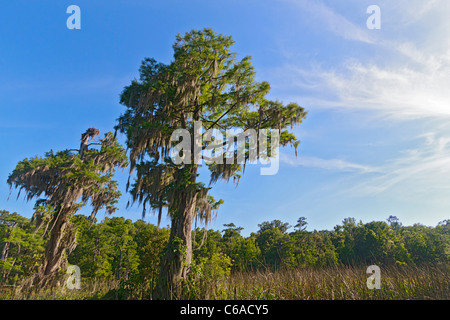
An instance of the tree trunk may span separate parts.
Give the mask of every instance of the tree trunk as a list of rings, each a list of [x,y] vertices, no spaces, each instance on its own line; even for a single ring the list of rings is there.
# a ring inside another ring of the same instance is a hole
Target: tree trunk
[[[11,228],[10,231],[5,234],[5,239],[8,239],[5,243],[2,252],[2,256],[1,261],[6,261],[6,260],[8,257],[8,255],[10,247],[10,243],[9,238],[10,238],[14,231],[15,226],[16,228],[17,223],[14,223]]]
[[[11,265],[8,271],[4,274],[3,278],[5,282],[7,281],[16,262],[20,254],[21,248],[21,247],[19,244],[17,251],[16,257],[15,258],[11,264]]]
[[[51,232],[50,238],[47,244],[45,252],[45,257],[44,262],[42,266],[42,272],[44,276],[48,276],[56,273],[60,269],[62,262],[62,258],[64,254],[65,248],[61,246],[63,239],[67,223],[66,219],[58,219],[55,224]]]
[[[76,233],[74,227],[70,221],[73,211],[69,208],[62,208],[60,212],[55,216],[50,233],[50,238],[47,243],[45,251],[43,264],[41,265],[35,278],[33,279],[32,284],[36,284],[40,286],[54,286],[59,284],[60,272],[67,264],[67,255],[75,249],[76,245]]]
[[[156,291],[154,297],[156,299],[175,299],[180,297],[182,290],[183,280],[185,280],[189,272],[189,268],[192,260],[192,226],[195,214],[195,209],[196,195],[192,196],[180,191],[180,196],[183,200],[184,206],[179,209],[177,213],[173,214],[172,219],[171,231],[168,244],[161,260],[160,271],[156,287]]]
[[[10,246],[10,242],[6,241],[8,242],[5,242],[2,252],[1,262],[2,260],[3,262],[7,260],[8,256],[9,248]]]
[[[13,223],[15,224],[11,227],[10,231],[5,234],[5,239],[9,239],[5,242],[2,252],[2,254],[1,261],[4,262],[8,259],[9,252],[11,245],[10,241],[9,240],[12,235],[17,224],[18,223]],[[9,271],[7,271],[4,269],[3,268],[2,274],[3,280],[6,282],[8,278],[13,266],[14,266],[15,260],[14,260]],[[18,251],[19,253],[20,251],[20,245]]]
[[[124,244],[123,242],[121,247],[120,245],[120,251],[118,267],[117,272],[117,278],[120,282],[121,278],[122,270],[121,271],[122,267],[122,262],[123,248]]]

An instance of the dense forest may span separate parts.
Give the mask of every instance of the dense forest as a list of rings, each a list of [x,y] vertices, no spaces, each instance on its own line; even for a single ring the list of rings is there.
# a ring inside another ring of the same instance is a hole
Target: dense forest
[[[396,217],[391,216],[385,221],[375,221],[367,223],[356,222],[354,218],[347,218],[332,230],[306,231],[307,223],[304,217],[299,218],[295,226],[276,220],[259,224],[259,230],[247,237],[240,235],[243,229],[231,223],[223,226],[223,230],[211,230],[197,228],[193,230],[193,261],[191,269],[209,279],[226,279],[232,272],[301,267],[323,267],[339,265],[403,265],[444,264],[449,261],[450,227],[450,220],[446,220],[433,227],[416,224],[412,226],[403,226]],[[170,228],[161,228],[141,220],[134,221],[120,217],[106,217],[101,221],[93,221],[84,215],[76,215],[71,219],[77,229],[76,236],[77,247],[68,257],[69,263],[80,267],[82,279],[135,280],[142,283],[153,283],[158,276],[160,259],[166,247],[170,232]],[[39,219],[29,219],[15,213],[0,210],[0,247],[2,251],[0,266],[2,284],[18,284],[28,276],[36,272],[42,260],[47,239]]]

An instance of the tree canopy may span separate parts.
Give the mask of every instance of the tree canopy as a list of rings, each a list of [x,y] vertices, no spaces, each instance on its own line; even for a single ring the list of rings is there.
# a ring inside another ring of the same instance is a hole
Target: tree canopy
[[[100,132],[95,128],[90,128],[82,135],[79,149],[68,149],[56,152],[52,150],[46,153],[44,157],[37,156],[30,159],[26,158],[18,163],[16,167],[9,176],[7,182],[10,186],[19,189],[18,197],[23,190],[27,200],[37,199],[33,219],[37,221],[36,229],[40,229],[43,225],[44,236],[48,230],[50,234],[46,248],[44,261],[40,268],[37,278],[31,280],[41,283],[51,281],[53,282],[65,261],[65,252],[70,253],[76,247],[76,231],[70,220],[74,213],[87,204],[92,206],[91,219],[93,219],[99,210],[104,209],[109,215],[116,211],[115,205],[121,195],[117,183],[113,178],[113,173],[117,167],[125,168],[128,164],[125,149],[120,146],[112,133],[108,133],[98,142],[91,142]],[[92,145],[99,145],[100,149],[88,148]]]
[[[143,60],[139,70],[140,76],[122,91],[120,102],[127,108],[119,118],[115,129],[126,135],[126,145],[130,152],[130,174],[136,169],[136,178],[131,188],[132,202],[143,204],[143,215],[148,207],[158,213],[159,221],[164,206],[171,219],[171,233],[160,277],[161,297],[165,299],[174,292],[181,280],[186,278],[192,258],[192,243],[191,232],[193,221],[197,219],[207,223],[223,201],[216,201],[209,192],[211,187],[197,180],[199,167],[203,158],[210,173],[210,185],[220,180],[239,180],[247,162],[257,159],[274,157],[278,143],[284,146],[290,144],[297,149],[300,141],[288,130],[302,122],[306,115],[305,109],[295,103],[284,104],[267,98],[271,87],[267,81],[256,81],[254,68],[250,57],[246,56],[239,60],[231,48],[234,43],[231,37],[215,33],[212,29],[194,30],[177,36],[173,48],[173,59],[168,65],[149,58]],[[251,137],[236,147],[228,134],[230,129],[250,130],[254,137],[263,137],[257,145],[250,143]],[[181,162],[172,153],[181,153],[173,142],[180,142],[179,137],[187,147],[182,149]],[[203,150],[211,151],[212,158],[204,154]],[[178,135],[180,128],[188,133]],[[269,138],[268,128],[273,130]]]
[[[164,64],[150,58],[144,59],[139,70],[139,80],[135,80],[122,91],[120,102],[126,106],[126,111],[119,119],[116,128],[127,136],[127,146],[130,150],[130,170],[137,169],[137,177],[132,189],[133,200],[148,205],[156,211],[160,212],[160,207],[167,206],[171,215],[179,207],[177,193],[182,188],[197,194],[197,215],[207,222],[214,204],[208,199],[208,188],[202,184],[189,182],[190,175],[182,170],[183,166],[174,164],[169,157],[174,146],[172,135],[177,128],[189,129],[194,134],[194,123],[199,120],[208,129],[215,129],[225,136],[225,129],[239,128],[243,130],[252,129],[275,128],[280,130],[280,141],[282,145],[291,144],[297,148],[299,142],[288,129],[301,122],[306,116],[305,110],[294,102],[284,106],[281,102],[269,100],[267,96],[271,86],[265,81],[259,82],[255,80],[255,70],[248,55],[238,61],[237,54],[230,50],[234,42],[230,36],[216,34],[212,29],[188,31],[184,36],[178,35],[173,46],[174,53],[172,63]],[[214,161],[207,165],[211,173],[211,183],[221,179],[239,179],[242,168],[241,164],[236,163],[228,165],[224,162]],[[192,150],[188,155],[191,159],[190,163],[195,165],[198,154],[192,142]]]

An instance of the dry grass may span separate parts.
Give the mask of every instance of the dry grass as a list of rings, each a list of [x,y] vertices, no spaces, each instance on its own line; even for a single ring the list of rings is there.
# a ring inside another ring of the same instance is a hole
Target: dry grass
[[[274,271],[261,271],[246,273],[235,273],[221,286],[212,287],[202,298],[213,299],[265,300],[341,300],[396,299],[400,300],[415,299],[450,299],[450,278],[447,266],[420,267],[396,266],[381,269],[381,288],[372,290],[367,288],[366,284],[368,276],[365,267],[334,267],[318,269],[314,268],[306,268],[286,269]]]
[[[368,276],[365,267],[344,266],[324,268],[306,268],[284,269],[273,271],[235,272],[226,281],[207,281],[208,285],[189,292],[185,299],[270,300],[366,300],[375,299],[392,300],[423,299],[446,300],[450,299],[450,278],[448,265],[415,267],[407,266],[394,266],[381,269],[381,289],[368,289],[366,283]],[[15,299],[52,300],[71,299],[75,300],[88,299],[149,299],[152,295],[147,285],[137,285],[121,284],[117,281],[94,279],[89,279],[83,282],[80,290],[69,290],[65,288],[25,292],[16,290],[12,287],[0,287],[0,299]]]
[[[90,279],[86,281],[82,281],[81,289],[77,290],[71,290],[63,286],[57,288],[51,289],[44,288],[42,289],[26,290],[22,289],[18,286],[0,286],[0,300],[76,300],[97,299],[101,299],[108,295],[109,293],[117,291],[119,287],[118,281],[103,279]],[[115,298],[113,295],[111,298]]]

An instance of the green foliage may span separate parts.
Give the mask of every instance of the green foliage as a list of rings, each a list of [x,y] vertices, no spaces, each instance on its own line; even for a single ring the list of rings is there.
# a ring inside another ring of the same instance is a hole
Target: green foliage
[[[133,224],[131,220],[120,217],[106,218],[100,223],[94,224],[89,221],[83,216],[77,215],[74,220],[78,228],[78,246],[70,257],[70,262],[79,266],[83,271],[83,276],[92,277],[113,278],[119,280],[128,279],[133,275],[138,276],[142,279],[153,278],[156,274],[159,262],[159,257],[166,242],[168,237],[167,230],[162,231],[158,230],[154,225],[146,224],[140,220]]]
[[[279,229],[282,234],[286,233],[287,231],[291,226],[287,223],[283,223],[282,221],[278,220],[274,220],[270,222],[267,222],[267,221],[257,225],[260,228],[259,233],[262,233],[267,230],[272,229]]]
[[[257,236],[256,241],[261,251],[262,260],[265,265],[274,266],[285,264],[290,264],[292,256],[292,252],[289,247],[290,238],[288,234],[284,234],[278,227],[273,227],[263,231]]]
[[[29,219],[23,217],[16,213],[10,213],[4,210],[0,210],[0,248],[1,252],[0,269],[1,276],[0,283],[15,283],[20,279],[29,275],[35,272],[41,261],[44,250],[44,241],[42,237],[42,232],[35,232],[35,223],[31,223]]]
[[[8,178],[7,183],[12,187],[19,188],[18,198],[21,191],[25,190],[27,200],[44,196],[46,204],[55,208],[67,206],[73,206],[78,208],[90,202],[93,208],[92,215],[94,216],[100,210],[104,208],[109,215],[115,212],[117,200],[121,195],[117,187],[117,182],[112,179],[116,167],[125,168],[128,164],[125,150],[110,133],[106,133],[104,138],[99,140],[100,149],[86,149],[83,154],[78,150],[74,151],[66,150],[56,152],[52,150],[46,153],[44,158],[37,156],[30,159],[26,158],[19,162]],[[37,206],[44,200],[38,199]]]
[[[297,224],[293,227],[298,231],[296,232],[301,232],[305,230],[306,230],[306,225],[308,224],[305,217],[301,217],[297,220]]]
[[[221,252],[214,252],[210,258],[202,257],[198,258],[195,262],[191,264],[191,268],[189,276],[187,280],[186,293],[185,293],[190,299],[211,298],[207,296],[202,296],[203,293],[208,291],[209,288],[214,287],[214,291],[218,293],[225,289],[226,280],[228,279],[231,273],[232,261],[229,256]]]
[[[336,252],[336,248],[333,246],[330,235],[325,232],[319,232],[315,231],[310,233],[306,232],[297,233],[293,233],[292,236],[296,241],[296,245],[294,247],[296,261],[296,265],[301,266],[323,267],[327,266],[338,265],[338,256]]]
[[[210,27],[200,30],[193,30],[177,36],[173,48],[173,60],[168,64],[160,63],[153,59],[147,58],[143,60],[139,69],[139,80],[133,80],[122,92],[120,101],[126,108],[125,112],[119,117],[116,129],[127,136],[126,144],[130,151],[130,170],[137,169],[137,175],[130,191],[133,201],[142,203],[144,208],[148,206],[160,216],[162,207],[167,207],[169,216],[174,216],[180,208],[180,192],[185,192],[189,200],[196,196],[195,215],[202,221],[208,222],[212,211],[216,210],[223,200],[213,201],[209,194],[209,188],[197,182],[197,169],[195,146],[191,144],[190,161],[183,165],[175,165],[169,157],[174,146],[171,135],[178,128],[188,129],[193,134],[195,121],[201,121],[206,129],[215,129],[224,134],[226,129],[279,129],[280,141],[283,146],[290,144],[297,149],[299,142],[289,128],[301,123],[306,116],[305,109],[295,103],[284,104],[278,101],[269,100],[270,85],[266,81],[258,82],[255,78],[256,73],[249,56],[237,60],[237,53],[232,51],[234,41],[231,36],[215,33]],[[211,184],[221,179],[239,181],[242,171],[241,164],[230,164],[224,159],[228,156],[225,151],[221,163],[212,161],[206,165],[211,173],[210,180]],[[269,156],[263,150],[259,150],[263,157]],[[213,140],[208,145],[214,144]],[[246,157],[245,162],[250,160]]]
[[[331,231],[316,231],[296,230],[287,234],[287,224],[280,221],[264,222],[260,224],[263,230],[246,237],[240,235],[243,229],[232,223],[225,224],[222,231],[196,228],[193,232],[193,261],[189,278],[186,283],[189,297],[203,297],[204,292],[213,290],[217,298],[226,291],[224,285],[232,274],[243,272],[257,272],[268,269],[325,268],[349,265],[411,266],[428,265],[444,265],[449,262],[449,248],[450,242],[449,221],[444,221],[435,227],[428,227],[418,224],[411,226],[392,226],[385,222],[374,221],[364,224],[349,218]],[[80,267],[83,279],[102,279],[119,282],[116,294],[122,297],[149,297],[148,292],[154,288],[159,272],[160,259],[168,243],[170,230],[140,220],[133,222],[122,217],[106,217],[100,222],[93,221],[83,215],[75,215],[71,221],[77,228],[77,248],[69,255],[69,262]],[[37,229],[38,220],[31,221],[15,213],[0,210],[0,246],[3,258],[0,262],[1,282],[8,284],[15,283],[36,271],[44,251],[43,228]],[[171,245],[172,250],[184,251],[183,245],[179,240],[177,245]]]

